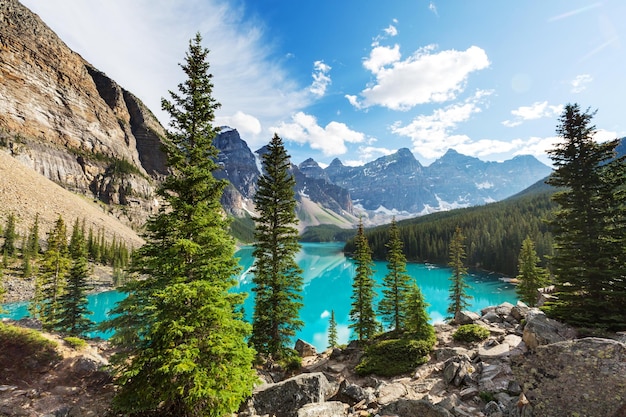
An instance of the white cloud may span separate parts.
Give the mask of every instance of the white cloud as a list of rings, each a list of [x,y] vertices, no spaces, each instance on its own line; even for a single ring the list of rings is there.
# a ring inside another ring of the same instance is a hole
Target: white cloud
[[[314,70],[312,74],[313,80],[310,90],[314,95],[320,97],[324,96],[327,88],[331,83],[331,79],[328,74],[332,68],[328,65],[321,61],[314,61]]]
[[[368,59],[364,60],[363,65],[366,69],[370,70],[372,73],[377,74],[384,69],[385,66],[391,64],[400,60],[401,56],[398,43],[391,48],[389,47],[376,45],[372,50]]]
[[[563,110],[563,105],[548,105],[547,101],[543,102],[536,102],[529,106],[522,106],[517,109],[511,111],[512,116],[513,115],[517,117],[513,120],[507,120],[502,122],[503,125],[509,127],[514,127],[520,125],[525,121],[530,120],[534,120],[542,118],[553,118],[559,116]]]
[[[575,93],[579,93],[583,91],[587,88],[587,84],[588,84],[593,81],[593,79],[591,75],[587,74],[582,74],[577,76],[570,82],[571,86],[571,92],[577,94]]]
[[[474,96],[462,103],[451,105],[444,108],[435,110],[431,115],[420,115],[407,125],[403,126],[398,122],[391,127],[392,132],[401,136],[407,136],[412,140],[413,146],[412,151],[428,159],[436,158],[444,154],[446,150],[453,148],[457,150],[463,149],[469,154],[473,155],[479,152],[479,144],[473,143],[467,135],[453,133],[459,124],[468,121],[472,115],[481,111],[480,105],[480,99],[491,93],[484,91],[479,91]],[[481,147],[488,147],[490,143],[484,142]]]
[[[303,144],[308,144],[313,149],[321,150],[325,156],[330,156],[341,155],[347,152],[346,142],[351,143],[359,143],[365,141],[365,134],[351,130],[345,124],[334,121],[330,122],[324,127],[319,126],[315,117],[302,112],[298,112],[292,116],[292,123],[281,122],[275,127],[270,128],[270,130],[276,132],[281,138]]]
[[[363,63],[364,67],[372,72],[376,77],[375,85],[365,88],[360,94],[360,101],[355,95],[345,95],[350,103],[357,108],[365,108],[373,106],[382,106],[394,110],[407,110],[419,104],[435,102],[444,102],[456,98],[458,94],[464,90],[468,76],[472,72],[486,68],[490,65],[486,52],[479,47],[473,46],[464,51],[448,50],[435,53],[435,47],[431,45],[420,49],[408,58],[401,60],[399,46],[395,44],[393,48],[381,46],[375,43],[369,57]]]
[[[390,25],[385,29],[384,30],[385,34],[391,37],[397,36],[398,32],[397,28],[395,26],[391,25]]]
[[[255,117],[239,111],[232,116],[226,117],[216,117],[216,124],[220,126],[228,126],[237,129],[241,136],[244,138],[248,135],[257,135],[261,133],[262,129],[260,121]]]
[[[438,13],[437,8],[434,2],[432,1],[431,1],[428,6],[429,10],[437,16],[438,16]]]

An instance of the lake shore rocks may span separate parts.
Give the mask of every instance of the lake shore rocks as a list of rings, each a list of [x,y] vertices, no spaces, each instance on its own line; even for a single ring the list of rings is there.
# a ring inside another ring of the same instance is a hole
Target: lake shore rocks
[[[455,341],[452,336],[458,325],[436,324],[437,343],[428,362],[406,374],[388,378],[375,375],[361,376],[353,372],[364,352],[356,343],[314,354],[301,342],[303,366],[297,375],[281,380],[266,377],[250,398],[233,417],[405,417],[423,416],[444,417],[514,417],[593,416],[626,417],[626,344],[619,340],[592,338],[576,339],[570,328],[548,319],[538,309],[526,307],[522,302],[514,306],[507,304],[485,309],[472,318],[472,323],[488,328],[491,335],[483,342],[467,344]],[[30,382],[28,387],[19,385],[19,375],[0,384],[0,416],[42,416],[34,411],[45,411],[50,415],[92,416],[107,415],[114,389],[110,376],[103,368],[110,352],[106,342],[100,342],[84,353],[64,350],[64,364],[36,373],[38,379]],[[536,341],[532,348],[524,340]],[[549,342],[558,337],[559,341]]]
[[[240,417],[292,415],[297,417],[324,416],[363,417],[367,416],[402,417],[424,416],[445,417],[485,416],[500,417],[532,417],[574,415],[620,417],[622,408],[626,411],[626,345],[620,341],[605,339],[575,339],[576,333],[568,326],[547,318],[543,313],[520,302],[515,305],[508,303],[483,309],[480,314],[464,312],[457,316],[454,324],[436,324],[437,343],[428,363],[420,366],[413,373],[392,378],[385,378],[374,375],[363,377],[353,373],[360,356],[354,347],[330,350],[316,355],[303,358],[303,372],[318,376],[321,372],[337,391],[331,397],[292,409],[286,414],[279,414],[271,407],[276,398],[293,396],[293,391],[275,391],[266,408],[248,408]],[[452,335],[460,323],[481,325],[490,331],[489,339],[478,343],[470,344],[453,341]],[[260,407],[262,402],[255,394],[252,401]]]

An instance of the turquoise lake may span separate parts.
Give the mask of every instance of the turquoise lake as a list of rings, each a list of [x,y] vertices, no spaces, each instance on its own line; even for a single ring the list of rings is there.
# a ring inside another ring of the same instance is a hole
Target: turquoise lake
[[[345,343],[350,339],[349,320],[349,313],[351,305],[352,280],[355,273],[354,263],[342,253],[343,243],[305,243],[297,257],[297,261],[303,271],[303,306],[299,314],[305,325],[296,336],[314,345],[320,351],[326,349],[328,337],[328,322],[331,310],[334,310],[337,322],[339,343]],[[444,321],[447,309],[451,272],[449,268],[426,264],[408,263],[407,272],[416,280],[429,305],[428,311],[433,322]],[[487,306],[500,304],[507,301],[515,304],[517,300],[514,286],[498,279],[500,275],[477,272],[468,275],[467,282],[472,287],[468,293],[473,296],[470,310],[477,312]],[[253,264],[252,247],[243,247],[237,252],[242,270],[236,291],[248,292],[251,296],[247,297],[244,306],[247,317],[251,318],[254,307],[252,288],[252,277],[249,271]],[[89,295],[89,309],[94,312],[92,320],[99,322],[105,319],[107,313],[124,295],[115,291]],[[9,312],[0,317],[22,318],[28,315],[27,302],[7,304],[2,307]],[[387,271],[385,262],[375,262],[375,281],[381,282]],[[91,336],[107,337],[108,335],[94,332]],[[379,286],[377,293],[382,292]]]

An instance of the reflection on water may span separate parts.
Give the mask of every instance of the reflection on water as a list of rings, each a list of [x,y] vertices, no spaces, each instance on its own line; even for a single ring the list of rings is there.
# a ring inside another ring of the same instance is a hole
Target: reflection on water
[[[352,279],[355,273],[354,263],[342,254],[343,243],[305,243],[297,257],[297,261],[303,271],[303,307],[300,312],[301,318],[306,324],[296,336],[313,344],[319,351],[326,348],[328,337],[327,331],[330,311],[334,310],[338,328],[339,343],[345,343],[350,339],[349,320],[349,312],[351,307]],[[430,304],[428,311],[433,322],[445,320],[448,303],[451,269],[430,264],[419,264],[413,263],[407,265],[407,272],[416,279],[426,300]],[[496,274],[480,273],[472,273],[466,279],[471,288],[468,292],[473,297],[470,310],[477,311],[490,305],[496,305],[506,301],[515,303],[517,299],[513,285],[500,281]],[[242,270],[238,280],[239,286],[234,290],[251,294],[244,303],[244,309],[248,320],[252,317],[254,306],[253,301],[251,268],[253,264],[252,247],[243,247],[237,253]],[[114,291],[89,295],[89,310],[93,312],[92,320],[99,322],[105,319],[107,313],[124,295]],[[17,319],[28,316],[27,303],[14,303],[3,306],[10,313],[3,315]],[[375,262],[375,280],[380,283],[387,272],[385,262]],[[96,332],[90,336],[108,337],[109,335]]]

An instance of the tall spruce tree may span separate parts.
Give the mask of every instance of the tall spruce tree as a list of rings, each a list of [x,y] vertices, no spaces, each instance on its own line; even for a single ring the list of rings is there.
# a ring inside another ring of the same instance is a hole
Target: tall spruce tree
[[[135,252],[131,270],[144,279],[130,281],[121,288],[128,296],[116,306],[112,313],[117,315],[102,327],[116,331],[111,340],[120,351],[113,358],[119,389],[113,405],[120,411],[145,415],[210,416],[230,415],[251,392],[257,376],[251,367],[255,352],[247,344],[251,328],[237,312],[245,296],[231,291],[236,282],[235,276],[240,270],[235,254],[235,243],[228,233],[228,222],[219,201],[227,182],[215,178],[213,173],[220,168],[216,161],[218,151],[212,143],[219,130],[212,125],[219,105],[212,96],[213,85],[207,58],[208,50],[201,46],[202,39],[199,33],[190,42],[182,68],[187,78],[178,86],[178,93],[169,91],[171,101],[163,98],[162,107],[172,118],[163,144],[170,172],[157,191],[164,202],[157,214],[150,218],[146,225],[145,244]]]
[[[374,271],[373,266],[372,256],[368,241],[364,233],[364,229],[362,219],[360,219],[355,240],[355,247],[354,260],[356,264],[356,268],[351,297],[352,301],[350,313],[350,319],[352,322],[349,327],[353,330],[356,335],[358,341],[365,341],[373,337],[379,327],[374,310],[373,304],[375,296],[375,282],[373,278]]]
[[[16,248],[16,240],[18,236],[16,232],[15,215],[11,213],[8,215],[3,235],[4,239],[2,250],[5,255],[10,258],[15,256]]]
[[[434,328],[430,323],[430,317],[427,311],[428,304],[425,300],[421,291],[415,280],[413,280],[409,287],[409,291],[406,298],[404,308],[406,312],[405,326],[407,331],[414,335],[418,339],[424,339],[428,340],[434,338],[435,334]]]
[[[64,293],[60,296],[58,316],[55,324],[54,329],[62,333],[79,337],[91,330],[94,324],[92,320],[87,316],[93,313],[88,310],[88,304],[87,295],[88,287],[89,267],[87,257],[87,248],[84,233],[84,229],[80,228],[78,221],[75,221],[74,227],[70,244],[70,252],[72,260],[72,265],[66,276],[66,280],[67,284]]]
[[[593,139],[597,129],[590,123],[596,112],[582,111],[578,104],[567,104],[559,120],[556,134],[563,139],[549,153],[556,169],[547,182],[559,189],[552,198],[558,205],[551,222],[555,245],[555,253],[551,261],[556,283],[558,301],[546,307],[548,314],[577,326],[587,327],[626,328],[626,284],[624,278],[626,271],[624,248],[625,219],[624,208],[626,201],[624,190],[625,169],[624,158],[614,159],[618,140],[599,143]]]
[[[328,338],[328,348],[333,348],[338,346],[338,335],[337,324],[334,310],[331,310],[331,313],[329,321]]]
[[[388,271],[383,280],[382,298],[378,306],[378,311],[383,321],[396,330],[402,330],[405,324],[406,312],[404,308],[410,287],[411,277],[407,274],[406,265],[406,258],[403,252],[403,244],[400,238],[399,230],[394,217],[389,230],[389,239],[387,245],[387,265]]]
[[[522,243],[522,245],[519,256],[518,267],[519,272],[516,278],[519,281],[516,287],[516,291],[521,301],[531,306],[536,306],[538,299],[538,289],[548,285],[548,274],[546,270],[538,265],[539,261],[533,240],[528,236]]]
[[[450,302],[447,312],[454,318],[463,310],[469,306],[469,300],[471,297],[467,292],[469,285],[464,281],[467,274],[467,269],[465,265],[465,238],[462,233],[461,229],[457,227],[449,245],[449,253],[450,259],[448,264],[452,269],[450,292],[449,298]]]
[[[71,264],[71,260],[69,256],[66,227],[63,218],[59,216],[53,229],[49,232],[47,240],[47,246],[40,264],[40,270],[35,280],[35,290],[34,295],[29,306],[29,311],[33,317],[40,319],[45,329],[52,329],[58,320],[59,306],[61,297],[64,293],[66,285],[66,274],[69,269]]]
[[[295,333],[304,324],[299,318],[302,297],[301,293],[303,282],[301,276],[301,270],[294,259],[300,249],[298,238],[295,195],[294,190],[295,180],[290,171],[290,158],[285,149],[281,138],[275,134],[267,147],[267,152],[262,155],[263,172],[258,181],[254,202],[259,215],[255,220],[255,241],[253,254],[255,261],[253,269],[254,277],[255,307],[253,317],[252,344],[259,353],[270,355],[275,359],[280,359],[291,353],[287,347]]]

